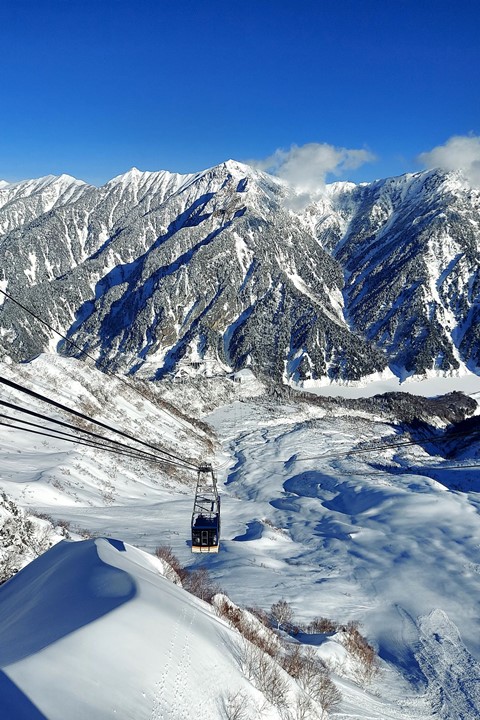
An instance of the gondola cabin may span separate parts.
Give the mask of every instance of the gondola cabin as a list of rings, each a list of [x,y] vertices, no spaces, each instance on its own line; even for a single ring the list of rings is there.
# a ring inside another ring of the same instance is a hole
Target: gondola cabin
[[[192,515],[191,532],[192,539],[191,544],[192,552],[199,553],[217,553],[219,549],[220,527],[220,499],[218,495],[215,476],[210,465],[200,466],[198,471],[197,484],[193,511]]]

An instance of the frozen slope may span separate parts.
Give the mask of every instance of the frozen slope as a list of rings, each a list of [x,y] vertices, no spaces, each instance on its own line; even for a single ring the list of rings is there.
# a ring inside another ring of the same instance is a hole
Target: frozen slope
[[[225,398],[237,393],[238,401],[225,403],[220,380],[210,391],[207,383],[200,388],[204,407],[223,404],[205,418],[217,429],[222,448],[215,454],[222,496],[222,544],[218,556],[193,558],[189,546],[189,525],[193,501],[193,478],[170,476],[131,459],[112,458],[95,450],[70,447],[62,440],[33,441],[17,430],[1,428],[1,488],[23,506],[38,509],[70,523],[71,530],[86,528],[97,535],[107,535],[152,552],[160,544],[171,545],[182,565],[207,568],[215,580],[239,606],[257,605],[267,610],[282,597],[292,605],[297,623],[307,623],[317,616],[331,617],[341,623],[356,620],[381,657],[381,675],[366,689],[330,641],[317,637],[318,651],[332,664],[344,699],[334,718],[346,720],[477,720],[480,714],[478,661],[480,657],[478,599],[480,592],[478,553],[480,538],[478,468],[470,467],[480,455],[480,443],[462,449],[465,467],[451,470],[432,443],[346,457],[341,455],[361,443],[393,438],[401,429],[385,416],[352,409],[324,401],[246,397],[249,388],[231,383]],[[76,397],[101,415],[137,433],[156,432],[152,439],[168,442],[167,447],[200,459],[208,446],[208,434],[192,424],[190,429],[139,398],[119,391],[118,383],[70,360],[44,358],[9,370],[46,390],[54,382],[65,402]],[[118,669],[118,683],[138,698],[142,691],[151,703],[158,677],[129,676],[128,663],[118,650],[141,620],[128,614],[148,614],[139,594],[125,602],[111,577],[105,584],[114,588],[116,609],[35,654],[41,662],[35,672],[57,673],[57,660],[61,666],[55,688],[81,687],[98,693],[96,650],[86,653],[96,642],[96,628],[109,628],[112,651],[107,662],[127,662],[126,680]],[[0,591],[0,616],[9,616],[1,632],[7,632],[13,615],[1,609],[1,599],[8,587],[22,587],[22,603],[34,595],[42,608],[44,591],[55,605],[43,580],[23,573]],[[71,681],[63,677],[63,656],[48,657],[77,635],[84,663]],[[178,588],[169,589],[176,601],[175,619],[168,615],[168,624],[180,623],[174,646],[183,646],[192,600],[177,602]],[[171,384],[170,392],[185,410],[201,407],[195,386]],[[205,683],[198,701],[203,716],[222,719],[222,713],[212,703],[211,686]],[[119,551],[102,541],[88,548],[107,548],[110,564],[132,556],[133,550]],[[79,581],[68,560],[63,567],[74,582],[91,589],[87,571]],[[178,648],[172,657],[169,675],[185,664]],[[52,611],[45,626],[66,623],[60,612]],[[7,659],[8,671],[34,661]],[[154,566],[147,587],[161,583]],[[222,660],[230,673],[231,656],[222,650]],[[160,610],[167,601],[160,595],[155,602]],[[156,639],[155,618],[148,638]],[[94,398],[99,391],[104,402],[100,408]],[[85,560],[79,556],[72,565],[79,568]],[[160,717],[150,704],[150,719]],[[152,563],[139,553],[138,563]],[[5,646],[21,647],[18,639]],[[89,604],[97,602],[89,589]],[[177,718],[163,709],[163,717]],[[153,651],[146,643],[146,658]],[[8,676],[20,684],[20,676]]]
[[[24,570],[0,589],[0,661],[1,715],[4,720],[41,720],[74,720],[118,718],[141,720],[182,720],[192,717],[192,711],[207,719],[220,717],[223,698],[230,692],[256,693],[242,677],[235,655],[237,640],[224,623],[216,618],[208,606],[162,577],[159,561],[121,542],[101,539],[72,543],[62,542]]]

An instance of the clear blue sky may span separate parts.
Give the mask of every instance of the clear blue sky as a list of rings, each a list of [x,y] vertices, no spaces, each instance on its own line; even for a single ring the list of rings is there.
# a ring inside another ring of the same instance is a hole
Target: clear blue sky
[[[229,158],[244,160],[267,157],[277,149],[308,143],[327,143],[340,147],[370,150],[379,159],[350,173],[351,180],[368,180],[418,169],[414,157],[455,135],[480,134],[480,0],[203,0],[0,0],[0,177],[9,181],[63,171],[98,185],[133,166],[146,170],[198,171]]]

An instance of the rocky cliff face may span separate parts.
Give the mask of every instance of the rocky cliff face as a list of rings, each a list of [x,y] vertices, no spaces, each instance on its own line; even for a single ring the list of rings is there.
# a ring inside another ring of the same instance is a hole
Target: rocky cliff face
[[[385,352],[394,371],[401,376],[425,372],[431,369],[442,371],[457,370],[463,361],[475,372],[480,367],[479,344],[479,294],[480,290],[479,247],[480,196],[478,191],[468,187],[458,176],[429,172],[395,178],[355,188],[347,195],[350,211],[346,228],[337,223],[336,237],[330,230],[325,238],[344,271],[346,283],[344,290],[345,316],[353,327]],[[339,204],[345,206],[345,198],[339,197]],[[318,235],[322,239],[324,233],[320,225]]]
[[[478,318],[480,193],[465,186],[459,177],[429,172],[357,186],[343,182],[327,187],[321,199],[295,212],[295,192],[280,180],[230,160],[195,176],[130,171],[97,189],[64,176],[0,187],[0,258],[2,287],[96,358],[100,367],[159,379],[167,373],[220,373],[248,366],[262,376],[284,382],[319,379],[357,380],[390,366],[398,375],[455,370],[465,363],[473,370],[480,365]],[[16,360],[29,358],[47,348],[79,356],[79,351],[60,339],[7,299],[0,308],[1,352]]]

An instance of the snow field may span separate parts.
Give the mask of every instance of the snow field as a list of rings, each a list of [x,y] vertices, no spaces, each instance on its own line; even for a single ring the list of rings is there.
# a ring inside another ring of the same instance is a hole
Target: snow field
[[[219,705],[225,692],[230,689],[252,694],[239,669],[233,649],[238,640],[223,622],[217,619],[209,607],[162,577],[149,556],[131,547],[118,545],[114,548],[106,539],[72,544],[63,542],[7,585],[7,600],[18,601],[35,582],[41,591],[39,596],[30,598],[16,618],[3,619],[2,636],[8,633],[16,640],[17,656],[2,658],[3,670],[49,720],[83,720],[86,716],[100,720],[114,717],[153,720],[164,718],[185,719],[191,717],[191,708],[195,707],[206,718],[219,718]]]
[[[20,503],[70,521],[72,528],[87,528],[95,535],[114,536],[151,553],[158,545],[170,545],[182,565],[207,568],[215,582],[239,605],[268,608],[283,597],[291,604],[299,625],[323,615],[344,624],[354,619],[379,653],[382,673],[369,688],[359,686],[355,665],[334,639],[309,637],[333,669],[344,700],[334,716],[342,720],[427,720],[433,716],[446,720],[476,720],[480,703],[477,691],[479,566],[480,528],[476,482],[466,483],[457,491],[459,470],[437,469],[442,460],[418,445],[347,457],[341,454],[362,442],[392,437],[396,431],[388,423],[352,413],[329,415],[325,409],[287,401],[244,399],[211,411],[207,420],[218,432],[221,443],[216,456],[222,499],[222,541],[219,555],[192,557],[189,546],[189,526],[193,500],[193,478],[153,474],[149,465],[52,440],[47,445],[2,427],[2,488]],[[41,681],[32,680],[41,666],[45,683],[59,663],[60,707],[88,687],[99,718],[115,716],[134,702],[138,718],[184,718],[195,700],[205,717],[222,718],[217,702],[226,686],[249,694],[253,708],[260,698],[241,674],[230,640],[197,619],[210,617],[210,611],[196,598],[178,599],[180,591],[158,575],[155,561],[132,549],[122,552],[99,540],[95,546],[101,560],[134,577],[135,593],[132,598],[126,578],[102,570],[81,582],[96,598],[114,592],[115,608],[21,660],[8,664],[8,676],[39,703],[50,702],[42,696]],[[201,440],[182,424],[167,436],[192,456],[203,449]],[[142,413],[122,398],[129,429],[143,432]],[[218,389],[209,396],[204,388],[203,406],[218,404]],[[215,668],[205,681],[195,668],[203,663]],[[63,374],[71,361],[62,360],[54,370],[71,390]],[[41,704],[48,718],[71,718]],[[159,438],[168,419],[158,416],[155,428]],[[81,696],[80,706],[85,718],[94,711]]]

